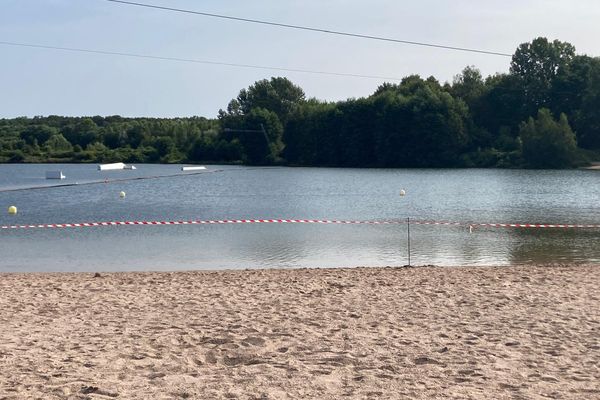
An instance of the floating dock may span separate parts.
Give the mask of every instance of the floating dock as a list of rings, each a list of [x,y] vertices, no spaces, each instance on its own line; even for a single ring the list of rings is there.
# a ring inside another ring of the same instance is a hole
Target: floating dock
[[[101,164],[97,166],[99,171],[115,170],[135,170],[136,168],[135,166],[131,165],[127,165],[123,163],[120,162],[118,163]]]
[[[206,170],[206,167],[204,166],[182,166],[181,169],[183,171],[193,171],[202,170]]]

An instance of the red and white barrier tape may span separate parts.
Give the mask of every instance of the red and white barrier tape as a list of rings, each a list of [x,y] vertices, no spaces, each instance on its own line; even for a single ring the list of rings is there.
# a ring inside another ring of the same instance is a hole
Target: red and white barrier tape
[[[120,221],[77,223],[47,224],[11,225],[0,226],[0,229],[18,229],[41,228],[66,228],[97,227],[131,225],[193,225],[216,224],[238,224],[261,223],[291,223],[314,224],[357,224],[380,225],[389,225],[406,224],[407,220],[376,221],[362,220],[328,220],[306,219],[228,219],[226,220],[201,220],[179,221]],[[503,223],[469,223],[434,221],[425,221],[411,220],[409,224],[420,225],[461,226],[475,228],[475,227],[516,228],[600,228],[600,224],[525,224]]]

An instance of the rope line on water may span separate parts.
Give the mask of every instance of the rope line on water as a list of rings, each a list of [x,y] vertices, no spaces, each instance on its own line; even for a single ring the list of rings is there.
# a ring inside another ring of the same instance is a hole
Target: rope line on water
[[[320,219],[225,219],[223,220],[199,220],[177,221],[115,221],[72,223],[42,224],[24,224],[6,225],[0,226],[2,230],[16,229],[63,228],[100,227],[131,225],[135,226],[190,225],[235,224],[251,224],[255,223],[270,224],[311,224],[360,225],[398,225],[407,224],[407,220],[342,220]],[[600,229],[600,224],[537,224],[505,223],[472,223],[441,221],[428,221],[410,220],[410,224],[415,225],[454,226],[458,226],[470,228],[482,227],[501,228],[539,228],[554,229],[558,228],[569,229],[579,228],[580,229]]]
[[[169,174],[142,176],[121,178],[102,179],[84,182],[74,182],[35,186],[0,189],[0,193],[47,189],[69,187],[94,185],[132,181],[180,177],[193,176],[215,173],[238,172],[261,169],[273,169],[278,167],[249,167],[245,168],[220,169],[210,170],[206,170],[199,172],[190,172]]]
[[[227,171],[222,169],[216,170],[208,170],[200,172],[193,172],[170,174],[143,176],[121,178],[117,178],[96,180],[85,182],[60,183],[58,184],[45,185],[15,188],[0,189],[0,193],[7,192],[13,192],[33,190],[47,189],[64,187],[83,186],[103,184],[124,182],[129,181],[143,180],[167,178],[189,176],[221,172]]]

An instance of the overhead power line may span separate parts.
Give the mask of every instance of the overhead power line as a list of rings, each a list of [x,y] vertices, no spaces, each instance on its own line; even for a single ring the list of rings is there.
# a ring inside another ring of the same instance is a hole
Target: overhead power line
[[[210,17],[252,23],[308,31],[358,38],[397,43],[443,49],[507,57],[512,57],[512,54],[500,52],[454,46],[450,46],[430,43],[390,38],[370,35],[346,32],[305,26],[288,24],[276,22],[231,16],[191,10],[175,8],[150,4],[121,0],[105,0],[110,2],[174,12],[198,15]]]
[[[118,52],[79,48],[64,47],[47,45],[14,42],[0,41],[0,45],[55,50],[84,53],[116,56],[168,61],[172,61],[199,64],[225,66],[239,68],[259,69],[264,70],[292,72],[300,73],[326,75],[334,76],[358,78],[374,79],[394,81],[401,81],[402,78],[371,75],[332,72],[291,68],[253,65],[249,64],[229,63],[216,61],[193,59],[140,54],[125,52]]]

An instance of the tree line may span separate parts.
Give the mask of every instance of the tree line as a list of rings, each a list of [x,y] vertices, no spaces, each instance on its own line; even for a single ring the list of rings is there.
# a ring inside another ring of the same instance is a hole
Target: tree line
[[[172,119],[108,117],[66,117],[54,116],[0,120],[0,162],[197,162],[358,167],[493,167],[566,168],[583,165],[600,156],[600,58],[576,54],[575,48],[569,43],[538,38],[518,47],[512,58],[509,72],[485,77],[474,66],[468,66],[449,83],[441,83],[432,77],[408,76],[398,84],[383,83],[368,97],[329,102],[306,97],[304,91],[286,78],[275,77],[258,81],[240,92],[214,120],[198,117]]]

